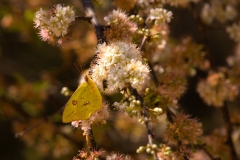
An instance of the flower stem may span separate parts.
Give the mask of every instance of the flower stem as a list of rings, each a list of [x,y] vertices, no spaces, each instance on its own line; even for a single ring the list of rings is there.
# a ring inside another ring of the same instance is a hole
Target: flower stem
[[[131,88],[133,94],[136,98],[138,100],[141,102],[142,114],[143,118],[144,116],[145,125],[147,129],[148,137],[148,142],[150,145],[151,146],[153,145],[153,141],[154,135],[150,128],[149,123],[149,119],[147,115],[147,109],[145,105],[144,106],[144,102],[142,96],[138,94],[137,90],[133,88]],[[158,160],[157,154],[155,153],[153,154],[154,160]]]
[[[91,153],[92,152],[97,151],[97,146],[93,135],[92,128],[89,129],[85,131],[84,132],[84,136],[86,136],[86,140],[88,147]]]
[[[148,65],[150,69],[150,71],[153,77],[154,82],[156,86],[157,87],[158,87],[160,83],[159,82],[155,73],[151,64],[151,63],[148,62]],[[140,48],[141,51],[143,51],[143,47],[148,37],[145,35],[144,36],[141,43]],[[149,27],[147,25],[150,19],[149,17],[149,15],[145,21],[144,26],[145,30],[146,29]]]

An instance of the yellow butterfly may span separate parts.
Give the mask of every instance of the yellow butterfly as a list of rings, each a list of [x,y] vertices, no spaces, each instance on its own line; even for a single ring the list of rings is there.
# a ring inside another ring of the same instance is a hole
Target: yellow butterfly
[[[101,94],[93,80],[90,78],[88,74],[86,74],[85,77],[85,82],[82,83],[73,94],[67,103],[65,109],[64,108],[62,119],[63,123],[67,123],[78,120],[85,120],[89,118],[93,113],[102,108],[102,98]]]

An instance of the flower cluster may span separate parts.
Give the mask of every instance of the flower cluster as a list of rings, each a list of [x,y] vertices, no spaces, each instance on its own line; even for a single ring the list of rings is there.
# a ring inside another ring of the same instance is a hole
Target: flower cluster
[[[107,159],[105,160],[132,160],[132,158],[128,155],[121,154],[117,153],[113,153],[105,158]]]
[[[100,149],[101,150],[96,150],[90,153],[86,152],[88,151],[83,150],[79,150],[77,156],[75,156],[74,155],[73,160],[92,160],[96,158],[97,160],[98,158],[104,151]]]
[[[171,149],[170,147],[164,144],[160,145],[162,146],[157,150],[157,157],[161,160],[174,160]]]
[[[151,57],[153,62],[151,62],[156,64],[158,63],[162,66],[156,66],[156,71],[160,69],[161,72],[165,72],[162,69],[166,71],[173,72],[178,72],[182,73],[185,78],[186,75],[193,76],[196,74],[195,68],[198,68],[204,70],[208,68],[209,66],[208,61],[205,60],[205,52],[202,51],[202,46],[193,42],[191,38],[187,37],[183,39],[182,39],[180,44],[174,45],[167,44],[166,49],[163,49],[161,53],[157,52],[160,49],[156,49],[156,51],[153,51],[153,55]],[[167,61],[167,66],[166,64]]]
[[[126,40],[124,41],[130,40],[131,42],[132,36],[136,31],[137,30],[137,26],[135,22],[131,21],[124,11],[120,10],[112,10],[114,11],[104,18],[104,19],[110,26],[111,27],[104,31],[107,40],[109,41],[112,40]]]
[[[234,19],[237,15],[237,12],[234,6],[235,4],[235,2],[233,1],[227,1],[227,2],[223,0],[223,1],[216,0],[212,0],[210,4],[209,3],[205,3],[202,9],[201,13],[201,17],[204,22],[208,24],[212,23],[214,19],[215,19],[222,23],[226,22],[226,21]]]
[[[203,131],[202,132],[202,127],[200,123],[198,123],[196,119],[191,119],[189,116],[182,113],[181,113],[175,117],[173,123],[171,123],[168,125],[166,130],[163,136],[164,136],[164,140],[170,145],[170,144],[173,145],[178,148],[173,154],[176,159],[185,159],[182,157],[186,157],[190,158],[192,156],[193,148],[189,147],[190,146],[198,144],[200,136],[202,135]]]
[[[236,23],[232,24],[232,25],[227,27],[226,30],[228,33],[231,39],[232,39],[237,42],[240,42],[240,23],[236,24],[238,23]]]
[[[197,90],[200,95],[203,99],[208,105],[212,105],[216,107],[220,107],[224,105],[224,101],[229,100],[229,101],[234,100],[234,99],[238,94],[238,89],[237,85],[232,84],[232,82],[224,76],[224,74],[220,72],[218,73],[214,72],[210,72],[206,80],[202,80],[198,83]]]
[[[67,34],[69,26],[74,20],[75,22],[75,13],[72,7],[66,6],[66,7],[59,4],[53,6],[48,10],[43,10],[41,7],[39,11],[37,11],[34,19],[35,27],[39,29],[39,34],[41,37],[43,41],[54,42],[55,42],[57,38],[60,45],[62,41],[61,37],[62,38]]]
[[[209,153],[214,157],[220,157],[222,159],[231,159],[231,150],[227,144],[226,145],[227,137],[227,132],[225,128],[216,128],[218,129],[214,129],[211,134],[203,137],[202,138],[203,143],[206,144],[206,147]]]
[[[171,11],[167,11],[166,9],[160,8],[154,8],[156,9],[151,9],[150,12],[149,18],[152,20],[156,20],[156,22],[161,23],[159,22],[169,23],[171,21],[172,17],[172,15],[173,15]]]
[[[202,129],[202,125],[199,123],[198,123],[196,119],[191,119],[189,116],[182,113],[181,113],[174,118],[174,122],[169,124],[164,134],[164,138],[167,143],[168,141],[168,144],[178,145],[180,141],[180,143],[186,145],[191,145],[196,144],[203,132]]]
[[[135,44],[120,41],[112,42],[107,45],[106,43],[98,45],[97,49],[98,57],[96,64],[91,67],[92,74],[92,78],[102,91],[108,93],[114,92],[118,89],[122,89],[128,87],[130,84],[134,88],[140,91],[145,87],[150,78],[149,75],[149,67],[143,63],[142,57],[139,50]]]
[[[153,65],[154,63],[153,69],[158,78],[161,83],[156,90],[154,85],[154,87],[150,89],[156,92],[154,93],[160,96],[158,104],[160,106],[164,109],[167,106],[172,106],[177,107],[179,98],[181,97],[186,90],[187,83],[186,76],[192,76],[196,75],[197,71],[195,68],[205,69],[209,67],[209,63],[205,62],[205,53],[200,50],[202,50],[202,46],[192,42],[191,38],[185,38],[181,40],[181,44],[176,45],[167,43],[166,48],[161,49],[155,48],[149,44],[146,45],[148,50],[148,56],[152,58],[151,61]],[[151,99],[156,96],[150,96],[150,103]],[[147,103],[149,100],[145,100]],[[149,106],[149,104],[146,105]]]

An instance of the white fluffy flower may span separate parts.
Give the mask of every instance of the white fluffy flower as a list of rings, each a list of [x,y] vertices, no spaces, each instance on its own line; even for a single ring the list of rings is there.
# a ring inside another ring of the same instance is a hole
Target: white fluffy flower
[[[162,8],[155,8],[157,9],[152,9],[150,10],[150,14],[149,16],[151,20],[156,20],[161,22],[165,22],[169,23],[171,21],[172,17],[172,15],[173,15],[171,11],[168,11]]]
[[[140,91],[144,88],[150,78],[149,75],[149,67],[143,63],[141,54],[138,48],[133,44],[119,41],[117,42],[113,42],[109,44],[102,44],[98,45],[97,50],[98,56],[98,60],[96,65],[92,66],[92,77],[101,90],[109,93],[114,92],[118,89],[123,89],[124,87],[128,87],[129,83],[133,87]],[[104,86],[103,82],[106,82],[105,86]]]
[[[43,10],[41,7],[39,11],[37,11],[34,19],[35,27],[39,29],[39,34],[42,38],[42,40],[47,41],[52,41],[54,37],[55,38],[64,37],[67,33],[68,32],[68,28],[73,21],[75,21],[75,13],[73,9],[71,7],[67,6],[63,6],[59,4],[55,5],[57,6],[54,6],[48,10]]]

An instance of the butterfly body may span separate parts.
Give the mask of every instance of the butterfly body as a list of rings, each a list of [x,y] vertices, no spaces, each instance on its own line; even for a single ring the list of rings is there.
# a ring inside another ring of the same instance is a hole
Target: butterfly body
[[[67,103],[65,108],[63,112],[62,121],[65,123],[67,123],[78,120],[84,120],[89,119],[90,116],[95,112],[101,109],[102,107],[102,96],[93,80],[86,74],[85,78],[85,82],[82,83],[73,94]]]

